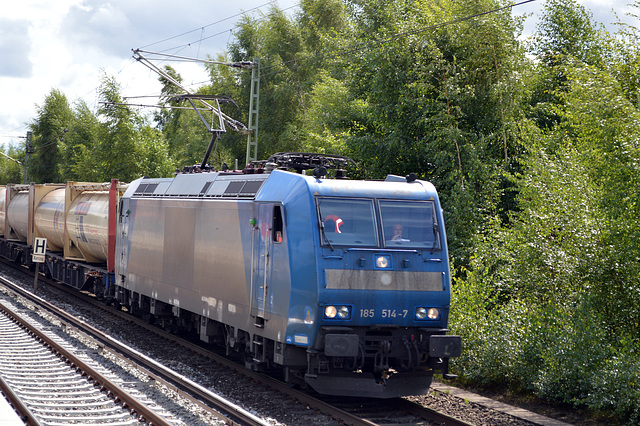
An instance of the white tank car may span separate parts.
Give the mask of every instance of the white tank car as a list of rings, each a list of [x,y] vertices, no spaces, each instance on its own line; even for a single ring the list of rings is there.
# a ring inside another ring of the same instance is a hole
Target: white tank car
[[[65,187],[60,187],[50,192],[44,196],[36,208],[35,213],[35,225],[40,234],[47,239],[50,250],[57,251],[62,251],[64,246],[64,224],[65,202]]]
[[[83,193],[75,198],[71,203],[68,210],[66,223],[68,236],[70,243],[76,246],[83,255],[86,260],[90,262],[106,262],[108,255],[108,228],[109,206],[109,192],[96,192],[90,191]]]
[[[29,190],[24,190],[14,194],[10,200],[6,210],[6,220],[7,226],[11,228],[13,232],[12,237],[23,242],[27,241],[29,225],[29,217],[28,213],[29,209]]]

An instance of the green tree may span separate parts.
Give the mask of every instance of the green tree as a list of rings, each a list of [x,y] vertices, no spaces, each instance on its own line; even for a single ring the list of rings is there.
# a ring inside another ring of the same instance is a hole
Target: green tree
[[[99,173],[104,177],[102,180],[117,178],[124,181],[133,179],[141,174],[136,168],[135,153],[136,127],[140,125],[140,119],[130,108],[126,107],[120,93],[120,88],[115,79],[104,74],[102,78],[99,93],[101,104],[98,113],[101,119],[101,128],[99,140],[94,152],[99,161]]]
[[[160,129],[168,136],[178,127],[177,123],[182,111],[178,109],[171,109],[172,106],[177,106],[176,102],[171,100],[183,91],[171,81],[175,81],[181,85],[183,79],[175,69],[169,65],[165,65],[164,71],[169,75],[170,79],[160,75],[158,79],[162,86],[159,102],[160,105],[165,105],[169,108],[157,111],[154,115],[154,120]]]
[[[45,98],[44,104],[37,107],[37,117],[29,126],[33,134],[33,147],[34,151],[30,156],[28,166],[30,179],[37,183],[60,182],[63,178],[61,174],[62,168],[63,154],[65,147],[64,139],[74,119],[73,112],[65,95],[57,89],[53,89]]]
[[[622,87],[626,96],[633,105],[640,110],[640,29],[637,27],[625,22],[618,21],[620,29],[612,40],[611,44],[611,48],[613,58],[610,70]],[[631,4],[633,12],[628,12],[628,17],[637,21],[640,19],[640,0],[637,0]]]
[[[563,123],[556,133],[563,135],[563,143],[580,152],[580,162],[588,171],[588,179],[595,183],[599,191],[596,195],[597,207],[590,210],[596,215],[594,221],[599,238],[598,253],[582,252],[583,256],[594,255],[587,268],[583,273],[587,283],[592,284],[591,293],[597,295],[598,305],[613,331],[633,335],[640,324],[640,268],[637,261],[640,257],[640,220],[640,171],[637,166],[640,161],[640,147],[637,142],[640,131],[640,112],[624,95],[623,87],[608,73],[596,67],[570,67],[567,73],[571,78],[571,91],[564,94]]]
[[[539,20],[537,31],[530,44],[531,51],[546,64],[553,67],[570,57],[575,58],[588,65],[602,65],[608,58],[606,37],[607,33],[602,24],[594,22],[592,13],[574,0],[547,0]]]
[[[262,20],[245,18],[230,49],[232,60],[248,60],[260,56],[262,64],[261,106],[268,105],[270,114],[260,116],[260,156],[287,150],[309,150],[350,155],[361,164],[359,176],[378,178],[390,173],[403,175],[411,171],[435,183],[442,195],[448,216],[452,253],[464,262],[472,252],[470,236],[481,227],[485,217],[498,214],[506,221],[508,211],[515,208],[509,175],[518,169],[518,158],[524,150],[521,141],[528,131],[522,108],[525,99],[523,80],[528,62],[516,37],[521,25],[506,12],[489,15],[482,18],[443,26],[438,24],[497,7],[493,1],[476,2],[471,9],[468,2],[452,0],[434,6],[427,3],[367,1],[306,0],[302,2],[301,11],[295,19],[289,20],[276,8]],[[249,99],[249,75],[241,76],[243,90],[238,98]]]
[[[151,177],[167,176],[173,169],[169,157],[165,139],[160,131],[151,129],[146,119],[125,105],[120,94],[120,88],[115,79],[104,74],[99,91],[101,102],[101,106],[98,111],[100,118],[100,127],[96,145],[87,148],[83,154],[88,155],[91,159],[95,180],[104,181],[114,178],[124,181],[130,181],[144,175]]]
[[[565,2],[551,2],[541,29],[549,43],[546,50],[536,51],[541,58],[537,70],[545,74],[543,79],[532,80],[533,110],[532,119],[540,128],[534,143],[526,144],[527,154],[521,158],[522,171],[518,176],[517,206],[507,225],[490,221],[487,231],[474,236],[476,249],[468,270],[459,276],[452,305],[452,328],[471,342],[470,351],[457,361],[463,373],[475,381],[530,391],[549,400],[607,412],[630,424],[640,421],[638,374],[640,367],[640,342],[637,332],[640,321],[640,291],[638,197],[640,150],[636,141],[640,128],[640,115],[629,94],[633,80],[625,67],[628,59],[634,57],[635,46],[612,55],[597,46],[610,45],[612,38],[607,34],[587,31],[591,52],[570,52],[575,29],[596,28],[591,22],[577,23],[571,16],[589,17],[586,13],[573,14]],[[555,54],[563,46],[567,49],[562,55]]]
[[[345,144],[350,155],[362,162],[375,178],[390,173],[403,175],[410,171],[433,182],[441,194],[447,215],[451,253],[464,264],[473,251],[471,236],[480,230],[487,218],[500,213],[505,221],[508,210],[515,209],[508,176],[518,169],[518,158],[523,152],[521,141],[527,129],[522,112],[525,92],[522,77],[526,74],[528,63],[516,38],[520,25],[507,13],[490,14],[482,18],[444,25],[440,23],[495,8],[495,2],[476,2],[471,8],[468,2],[448,1],[434,5],[408,2],[352,2],[359,49],[353,54],[349,64],[348,83],[351,95],[362,100],[364,114],[350,122],[351,128]]]
[[[0,155],[0,185],[4,185],[8,183],[23,183],[24,176],[25,148],[23,145],[18,145],[10,144],[12,145],[5,146],[1,148],[4,155]]]
[[[258,157],[263,159],[278,151],[303,151],[317,145],[316,140],[304,131],[304,116],[310,104],[309,97],[313,86],[327,75],[334,78],[345,69],[331,59],[329,53],[338,37],[344,36],[348,26],[346,9],[341,2],[334,0],[307,0],[302,2],[300,14],[290,20],[283,11],[274,7],[262,20],[246,16],[239,25],[236,40],[230,45],[229,54],[233,61],[251,60],[260,57],[261,65],[260,107],[264,113],[260,113]],[[241,111],[248,111],[251,73],[241,73],[242,90],[238,95],[238,104]]]
[[[361,122],[365,120],[366,103],[362,100],[353,98],[346,83],[333,77],[327,72],[322,72],[319,81],[312,86],[307,104],[301,115],[301,127],[305,140],[305,151],[335,154],[343,154],[347,151],[345,143],[355,129],[352,129],[354,122]]]
[[[101,124],[96,116],[84,101],[78,100],[74,105],[74,121],[65,137],[65,148],[63,154],[62,176],[65,180],[84,181],[93,181],[98,180],[99,175],[98,170],[97,159],[93,157],[91,153],[93,148],[99,144],[100,130]]]
[[[593,21],[593,16],[586,8],[575,1],[549,0],[545,4],[538,26],[537,31],[528,43],[531,53],[535,55],[539,61],[535,74],[535,84],[532,88],[530,116],[536,119],[538,126],[545,128],[550,128],[558,124],[560,118],[555,113],[554,106],[562,101],[557,95],[567,83],[566,77],[563,73],[563,65],[577,61],[594,66],[606,66],[612,51],[611,40],[603,26]]]

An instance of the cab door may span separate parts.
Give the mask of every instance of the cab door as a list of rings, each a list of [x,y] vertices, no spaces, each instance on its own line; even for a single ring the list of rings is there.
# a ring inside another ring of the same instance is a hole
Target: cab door
[[[273,204],[267,203],[256,203],[254,212],[256,220],[253,230],[252,268],[251,287],[252,298],[251,315],[254,317],[256,325],[264,325],[264,321],[268,319],[269,310],[268,305],[269,285],[271,278],[272,267],[271,256],[273,243],[272,234],[272,218]]]
[[[285,252],[282,246],[284,229],[283,212],[283,205],[276,203],[255,203],[254,215],[256,222],[253,226],[251,288],[251,314],[254,318],[256,326],[263,327],[265,322],[273,312],[275,301],[273,296],[275,288],[273,284],[274,269],[279,271],[273,261],[277,258],[282,265]]]

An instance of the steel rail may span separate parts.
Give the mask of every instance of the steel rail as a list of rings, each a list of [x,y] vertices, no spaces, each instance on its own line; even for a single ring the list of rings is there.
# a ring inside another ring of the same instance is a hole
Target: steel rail
[[[120,356],[126,357],[128,361],[143,371],[151,378],[161,383],[178,394],[207,410],[230,425],[268,426],[269,423],[206,389],[118,341],[106,335],[99,330],[83,321],[59,309],[54,305],[5,279],[0,276],[0,283],[24,297],[37,303],[44,309],[59,317],[69,324],[97,341],[103,350],[108,350]],[[56,283],[57,287],[67,290],[69,288]],[[82,295],[80,293],[73,291],[74,296]],[[128,315],[129,320],[134,319]]]
[[[0,377],[0,390],[4,395],[15,410],[25,423],[31,426],[41,426],[42,424],[38,419],[32,412],[24,403],[20,397],[19,397],[2,377]]]
[[[265,374],[248,369],[237,363],[213,352],[197,344],[168,333],[157,327],[149,324],[143,320],[132,315],[97,302],[95,298],[76,291],[62,284],[51,282],[52,286],[89,303],[96,305],[112,314],[146,329],[165,339],[176,343],[193,352],[211,359],[220,364],[297,400],[337,420],[342,424],[352,426],[376,426],[376,423],[315,397],[307,392],[292,388],[285,383]],[[449,426],[471,426],[470,424],[456,419],[440,412],[414,404],[405,400],[400,400],[400,404],[407,404],[403,407],[414,415]]]
[[[189,341],[168,333],[130,314],[106,305],[98,301],[93,297],[51,280],[45,280],[52,286],[123,319],[146,329],[165,339],[170,340],[197,354],[207,357],[218,363],[295,399],[337,420],[342,424],[354,426],[376,426],[376,423],[315,397],[307,392],[291,388],[286,384],[270,376],[250,370],[237,363]],[[199,401],[201,400],[221,410],[228,410],[228,408],[218,407],[216,401],[221,398],[187,379],[182,377],[185,382],[178,384],[167,376],[177,374],[125,345],[122,351],[110,349],[112,339],[117,345],[121,344],[96,330],[95,339],[104,344],[103,349],[107,349],[117,353],[123,353],[137,364],[145,365],[145,371],[150,377],[161,382],[180,395],[190,399],[195,403],[205,408],[211,408]],[[400,399],[399,404],[403,405],[405,410],[413,415],[442,424],[454,426],[470,426],[470,424],[432,409],[415,404],[409,401]],[[228,424],[267,425],[264,421],[248,413],[253,419],[241,419],[239,423],[232,422]],[[81,321],[77,328],[92,327]],[[75,318],[70,316],[69,322],[74,323]],[[237,406],[241,416],[244,410]],[[52,304],[52,309],[57,309]]]
[[[34,336],[43,342],[60,355],[71,363],[71,367],[75,367],[80,370],[91,380],[112,395],[115,399],[134,412],[148,423],[157,426],[170,426],[169,422],[152,410],[143,404],[127,392],[115,384],[92,367],[81,360],[74,354],[53,339],[48,336],[36,327],[18,316],[0,300],[0,310]]]

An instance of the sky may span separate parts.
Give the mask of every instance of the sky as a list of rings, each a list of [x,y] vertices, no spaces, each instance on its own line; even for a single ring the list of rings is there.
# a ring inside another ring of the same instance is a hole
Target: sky
[[[203,58],[207,55],[214,57],[223,52],[229,42],[233,41],[233,28],[244,12],[254,16],[267,12],[273,3],[288,13],[295,13],[300,0],[237,0],[233,1],[203,0],[22,0],[0,10],[0,145],[23,143],[30,122],[37,116],[37,109],[54,88],[62,92],[72,104],[82,98],[93,111],[99,106],[97,91],[102,75],[114,76],[121,87],[123,96],[130,97],[158,94],[160,90],[157,75],[132,57],[132,49],[174,53],[182,56]],[[596,21],[607,25],[615,20],[613,9],[622,18],[631,0],[577,0],[592,12]],[[170,63],[182,76],[186,84],[205,82],[204,66],[196,64]],[[544,0],[537,0],[513,9],[514,14],[531,14],[525,24],[525,34],[535,31],[536,14],[543,8]],[[149,103],[142,98],[131,102]]]

